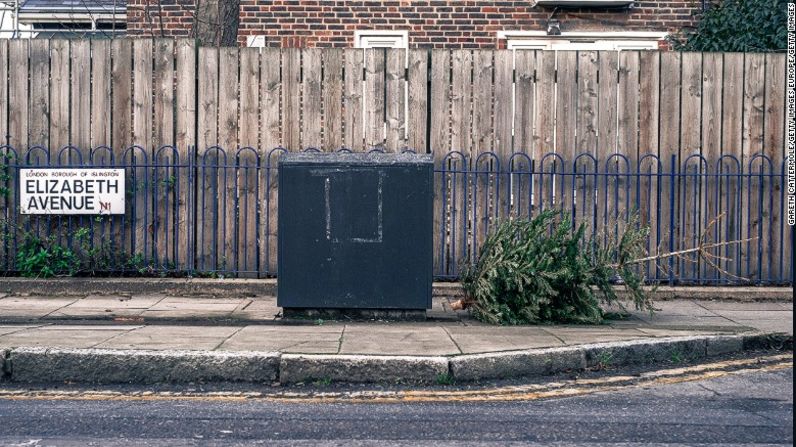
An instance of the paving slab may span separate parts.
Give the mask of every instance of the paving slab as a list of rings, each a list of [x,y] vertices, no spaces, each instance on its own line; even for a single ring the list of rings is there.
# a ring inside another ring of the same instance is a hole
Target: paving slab
[[[281,308],[277,306],[275,297],[257,297],[244,306],[238,308],[232,312],[231,317],[238,319],[261,320],[274,320],[279,315],[281,315]]]
[[[340,348],[340,340],[344,329],[344,325],[304,326],[289,326],[285,325],[273,326],[263,326],[248,326],[233,335],[221,344],[218,350],[243,351],[277,351],[289,353],[324,354],[337,354]]]
[[[43,325],[10,325],[6,326],[4,325],[0,325],[0,336],[17,332],[31,328],[40,327]]]
[[[758,321],[767,320],[777,320],[781,319],[783,314],[789,313],[789,311],[779,309],[781,310],[716,310],[715,312],[719,315],[731,321],[741,321],[754,320]]]
[[[672,315],[662,312],[650,316],[648,313],[634,313],[635,317],[642,321],[647,325],[652,326],[685,327],[697,329],[715,327],[725,327],[729,328],[741,325],[721,316],[703,316],[681,315]]]
[[[98,348],[159,350],[170,349],[193,350],[214,350],[233,334],[242,329],[241,327],[227,326],[179,326],[152,325],[141,327],[97,345]]]
[[[583,327],[565,326],[545,326],[544,330],[559,339],[565,344],[581,344],[596,343],[644,338],[651,336],[635,328],[613,328],[609,326],[596,326]]]
[[[68,305],[53,312],[46,317],[50,319],[62,317],[88,317],[98,315],[106,315],[110,317],[117,316],[138,316],[147,309],[157,304],[164,297],[150,296],[135,296],[131,297],[119,296],[115,297],[101,296],[89,296],[78,300]]]
[[[550,347],[563,346],[563,342],[540,327],[510,327],[478,326],[449,326],[444,328],[462,352],[466,354]]]
[[[792,303],[761,302],[757,303],[738,302],[726,301],[702,301],[697,304],[703,308],[715,311],[782,311],[784,306],[788,306],[792,311]]]
[[[384,325],[352,324],[345,327],[340,350],[341,354],[409,355],[415,355],[421,351],[426,355],[447,355],[460,354],[461,352],[445,330],[439,326],[431,326],[424,324],[398,324],[386,326]]]
[[[758,330],[758,331],[783,333],[793,335],[793,324],[792,320],[738,320],[738,324],[739,324]]]
[[[23,330],[0,336],[0,347],[46,347],[69,348],[90,348],[136,328],[129,326],[79,326],[60,325],[56,326],[50,326],[30,327]]]
[[[78,298],[74,297],[69,298],[47,297],[8,297],[0,299],[0,315],[7,317],[21,317],[42,318],[55,311],[75,302]]]
[[[656,337],[704,336],[709,335],[734,334],[745,331],[731,330],[709,330],[711,329],[703,330],[681,330],[660,328],[644,327],[639,327],[638,330],[651,336]]]
[[[717,316],[710,309],[697,302],[680,300],[672,300],[670,301],[665,301],[655,302],[654,305],[657,314],[658,313],[669,315],[683,315],[699,317],[708,317]]]
[[[203,299],[180,297],[166,297],[140,314],[143,318],[184,318],[209,317],[218,317],[229,316],[236,310],[244,307],[251,302],[249,299],[214,299],[216,298]]]

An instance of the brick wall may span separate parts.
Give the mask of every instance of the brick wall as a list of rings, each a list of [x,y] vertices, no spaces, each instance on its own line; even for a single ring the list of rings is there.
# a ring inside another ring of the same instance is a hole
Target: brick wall
[[[357,0],[353,1],[293,0],[241,0],[239,41],[244,44],[248,35],[265,35],[267,46],[300,47],[353,47],[355,30],[409,30],[410,47],[493,48],[502,46],[496,36],[498,30],[546,30],[547,20],[552,16],[560,21],[562,31],[673,31],[694,24],[694,15],[701,10],[701,1],[637,1],[633,8],[603,8],[556,10],[550,7],[535,7],[532,0],[517,1],[443,0]],[[134,36],[189,36],[195,0],[127,0],[128,34]]]

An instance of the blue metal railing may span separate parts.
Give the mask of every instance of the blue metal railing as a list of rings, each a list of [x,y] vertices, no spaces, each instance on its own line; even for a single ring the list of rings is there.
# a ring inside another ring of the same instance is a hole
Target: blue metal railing
[[[517,217],[530,218],[547,208],[569,209],[575,222],[585,222],[589,231],[611,231],[617,234],[633,213],[651,229],[648,250],[652,255],[683,250],[704,243],[751,240],[715,247],[711,263],[676,256],[643,265],[650,282],[674,284],[793,284],[793,229],[785,224],[785,162],[778,166],[765,154],[756,154],[742,160],[729,154],[710,161],[699,155],[659,157],[653,153],[631,157],[614,153],[600,159],[585,152],[568,161],[560,154],[548,153],[535,160],[522,152],[504,156],[489,151],[472,156],[455,150],[437,158],[435,163],[434,278],[441,280],[456,280],[462,262],[473,259],[491,227],[502,219]],[[230,152],[216,145],[200,152],[191,147],[162,146],[151,151],[136,145],[118,151],[104,145],[86,151],[70,146],[51,151],[38,145],[20,153],[10,146],[0,146],[0,219],[0,272],[13,275],[17,269],[15,257],[25,234],[54,238],[59,244],[76,247],[89,241],[92,249],[102,248],[117,257],[92,269],[95,273],[206,274],[257,277],[276,276],[277,159],[286,149],[279,147],[264,152],[247,146]],[[19,169],[34,167],[115,167],[127,170],[127,213],[123,216],[20,216],[19,211]],[[74,240],[77,229],[84,229],[84,240]]]

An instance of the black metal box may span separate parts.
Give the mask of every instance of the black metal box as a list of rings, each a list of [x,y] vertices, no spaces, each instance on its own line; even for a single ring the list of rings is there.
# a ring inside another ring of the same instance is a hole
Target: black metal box
[[[278,304],[284,308],[369,309],[427,309],[431,307],[433,202],[433,162],[431,156],[410,154],[354,153],[286,153],[279,160],[278,230]]]

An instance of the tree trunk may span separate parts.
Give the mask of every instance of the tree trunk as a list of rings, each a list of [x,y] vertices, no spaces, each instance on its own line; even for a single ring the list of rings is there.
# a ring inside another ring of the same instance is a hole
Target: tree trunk
[[[192,30],[192,34],[201,46],[236,46],[239,23],[239,12],[240,0],[197,0]]]

